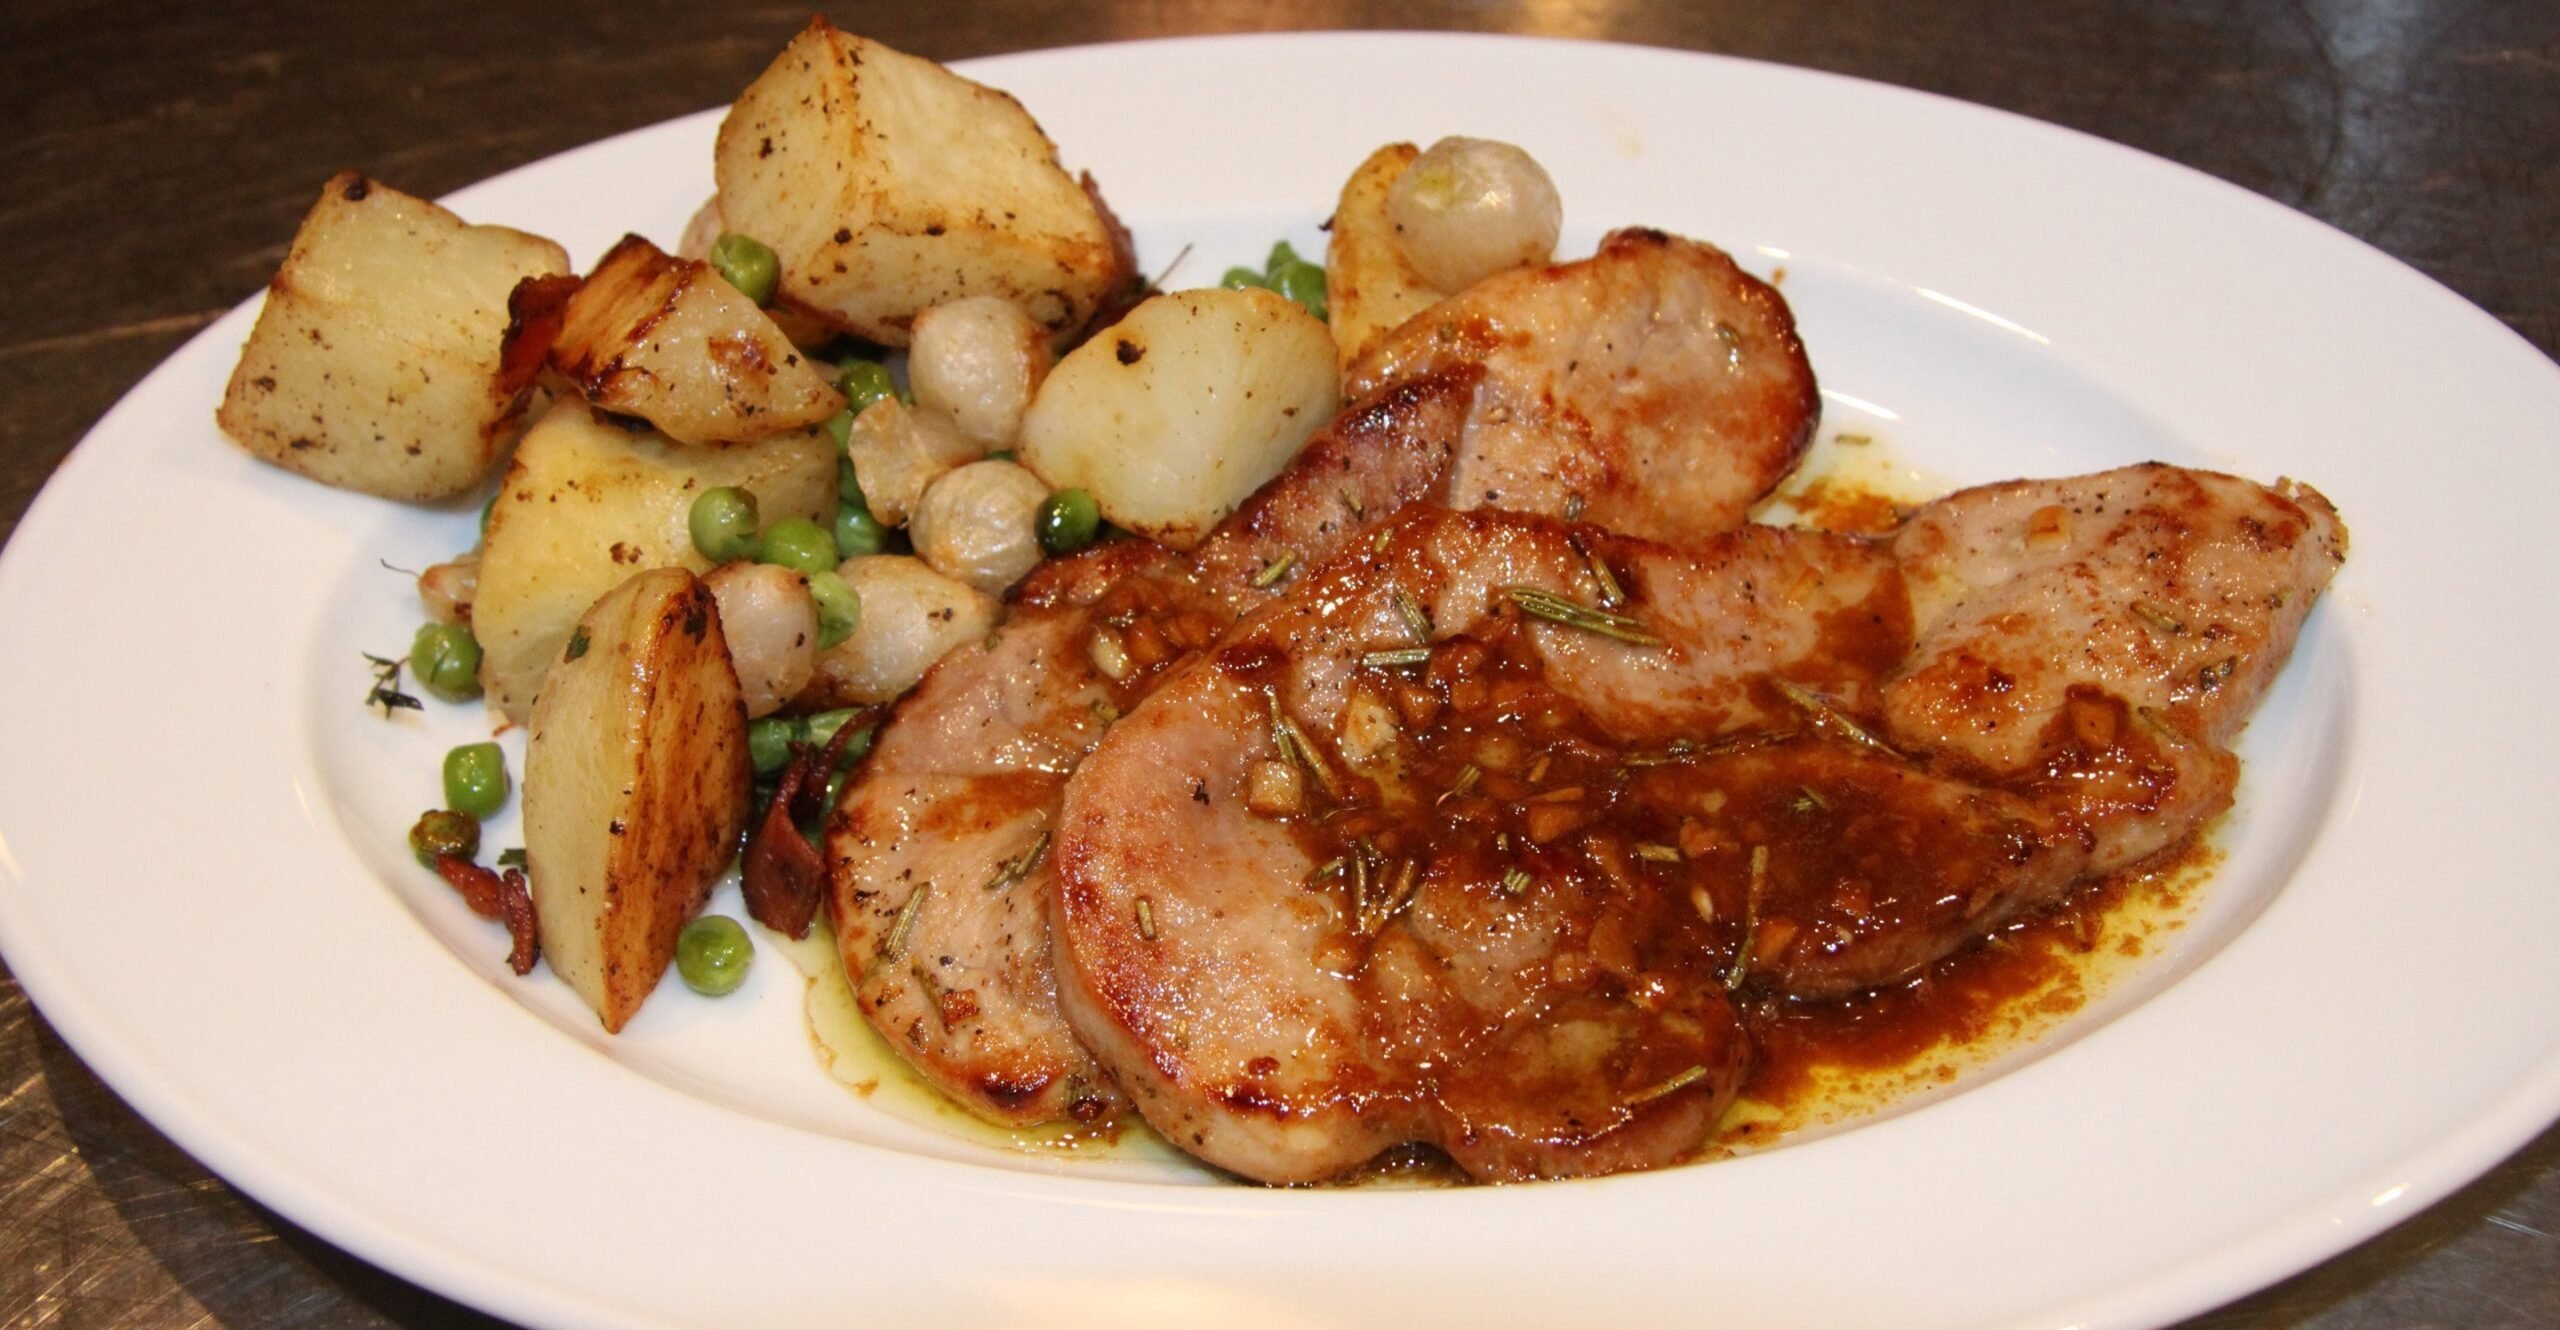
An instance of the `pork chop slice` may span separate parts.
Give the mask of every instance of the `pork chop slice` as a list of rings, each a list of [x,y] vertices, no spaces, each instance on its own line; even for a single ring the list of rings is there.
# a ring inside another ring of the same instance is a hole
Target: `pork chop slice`
[[[1683,552],[1527,516],[1409,510],[1376,552],[1355,551],[1178,668],[1104,738],[1068,782],[1052,848],[1059,1001],[1071,1026],[1159,1131],[1211,1163],[1266,1182],[1329,1178],[1402,1141],[1435,1143],[1476,1177],[1507,1179],[1649,1167],[1696,1150],[1749,1066],[1726,995],[1827,998],[1905,979],[2086,878],[2185,842],[2227,804],[2235,764],[2224,745],[2262,692],[2335,566],[2344,531],[2309,492],[2160,467],[2034,485],[2018,520],[2058,503],[2123,525],[2088,529],[2075,553],[1995,569],[2015,530],[1993,515],[2016,487],[1969,491],[1928,507],[1886,542],[1749,527]],[[2209,690],[2174,651],[2145,671],[2085,651],[2089,606],[2137,599],[2235,654]],[[2050,701],[1998,726],[1946,724],[1961,711],[1915,707],[1934,675],[1993,654],[2012,678],[1992,698],[2039,686]],[[2024,756],[1995,768],[1995,742]]]
[[[1112,717],[1135,705],[1164,668],[1192,648],[1162,631],[1210,615],[1220,626],[1346,549],[1410,501],[1573,510],[1688,539],[1729,528],[1796,463],[1816,423],[1819,399],[1786,305],[1711,246],[1649,234],[1611,238],[1596,256],[1460,299],[1460,323],[1487,333],[1482,358],[1452,348],[1364,378],[1359,400],[1187,558],[1120,543],[1042,568],[1020,590],[1008,619],[983,645],[956,650],[898,704],[866,764],[846,786],[828,832],[831,917],[862,1011],[912,1066],[975,1113],[1008,1125],[1108,1115],[1120,1102],[1054,1010],[1047,936],[1033,917],[1051,889],[1045,849],[1060,783]],[[1502,496],[1453,483],[1470,458],[1486,452],[1567,481]],[[1603,483],[1636,453],[1685,458],[1684,469],[1717,482],[1658,490]],[[1577,370],[1593,327],[1616,329],[1602,340],[1627,351],[1607,374]],[[1697,360],[1695,329],[1665,323],[1667,310],[1699,311],[1716,346]],[[1720,318],[1747,347],[1740,359],[1711,328]],[[1552,312],[1569,303],[1582,315],[1568,330]],[[1531,420],[1554,423],[1553,437],[1532,437]],[[1539,328],[1559,338],[1543,348],[1529,334]]]
[[[1643,228],[1611,232],[1589,260],[1501,273],[1424,310],[1402,324],[1351,368],[1347,388],[1354,396],[1452,364],[1483,365],[1487,373],[1468,423],[1469,449],[1451,471],[1452,506],[1573,515],[1622,533],[1679,544],[1732,525],[1800,460],[1819,414],[1818,392],[1787,304],[1774,288],[1747,273],[1721,250]]]

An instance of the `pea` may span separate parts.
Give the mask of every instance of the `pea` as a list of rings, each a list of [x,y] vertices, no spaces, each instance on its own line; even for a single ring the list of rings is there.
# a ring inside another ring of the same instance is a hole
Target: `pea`
[[[859,596],[836,571],[829,569],[808,574],[809,590],[817,612],[819,627],[818,647],[821,651],[831,648],[852,635],[860,623],[861,609]]]
[[[1268,287],[1264,275],[1244,267],[1232,267],[1223,275],[1220,284],[1223,288],[1230,289],[1261,288]]]
[[[1319,320],[1327,318],[1327,292],[1324,270],[1312,264],[1298,263],[1275,269],[1271,286],[1277,293],[1300,304]]]
[[[1275,243],[1266,260],[1265,273],[1275,275],[1289,267],[1308,266],[1308,261],[1298,255],[1291,244],[1284,239]]]
[[[747,739],[751,765],[758,776],[777,775],[790,761],[792,744],[806,740],[806,723],[798,717],[768,716],[749,722]]]
[[[416,678],[432,695],[449,702],[461,702],[479,696],[482,690],[477,675],[483,652],[469,628],[456,624],[429,623],[421,626],[414,635],[409,660]]]
[[[855,414],[848,409],[840,411],[823,422],[821,427],[833,443],[840,456],[848,451],[850,432]]]
[[[478,818],[492,817],[506,802],[512,786],[502,750],[494,741],[457,746],[445,756],[442,771],[445,802],[449,808]]]
[[[761,307],[771,303],[778,281],[779,271],[778,257],[770,247],[751,237],[736,233],[724,233],[713,243],[708,256],[709,262],[723,278]]]
[[[903,402],[907,396],[899,391],[893,376],[883,364],[865,359],[854,358],[843,362],[839,368],[837,387],[848,400],[848,408],[855,416],[872,404],[884,398],[898,396]]]
[[[1066,555],[1091,545],[1099,534],[1100,516],[1094,497],[1084,488],[1072,488],[1054,492],[1043,503],[1037,514],[1035,530],[1040,544],[1050,555]]]
[[[682,981],[691,989],[707,996],[723,996],[739,988],[754,958],[753,943],[742,926],[727,916],[705,915],[688,922],[680,934],[677,947],[677,968]]]
[[[480,841],[480,826],[477,818],[466,812],[440,809],[425,812],[411,828],[408,839],[413,852],[422,864],[432,868],[438,856],[449,855],[466,860],[475,859]]]
[[[807,720],[809,742],[822,746],[832,741],[840,729],[858,713],[853,708],[812,714]],[[866,727],[847,740],[845,748],[839,756],[839,767],[847,766],[865,754],[871,745],[873,729]]]
[[[840,503],[834,527],[834,535],[838,553],[843,558],[877,554],[885,549],[890,531],[858,500]]]
[[[867,499],[861,486],[856,469],[849,458],[840,458],[838,469],[838,490],[840,503],[861,505],[868,514]]]
[[[760,545],[757,535],[758,505],[752,492],[738,487],[722,486],[703,491],[692,503],[687,520],[691,541],[703,556],[719,563],[758,558]]]
[[[808,574],[834,570],[840,561],[832,534],[809,519],[794,517],[774,524],[764,535],[760,557],[762,562],[783,566]]]

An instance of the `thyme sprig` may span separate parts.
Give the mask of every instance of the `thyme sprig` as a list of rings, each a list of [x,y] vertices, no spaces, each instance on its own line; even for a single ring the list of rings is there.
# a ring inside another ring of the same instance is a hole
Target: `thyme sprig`
[[[400,674],[406,659],[387,659],[363,653],[374,672],[373,685],[365,700],[366,706],[381,706],[386,720],[397,709],[424,710],[423,703],[416,697],[399,689]]]

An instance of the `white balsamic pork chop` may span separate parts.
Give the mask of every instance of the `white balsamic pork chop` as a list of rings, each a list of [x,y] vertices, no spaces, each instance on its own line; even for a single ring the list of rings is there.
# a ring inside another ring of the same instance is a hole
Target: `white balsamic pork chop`
[[[1677,541],[1732,528],[1800,459],[1819,414],[1814,380],[1784,301],[1715,248],[1650,232],[1618,232],[1589,260],[1506,274],[1432,308],[1387,343],[1400,368],[1365,373],[1360,400],[1188,557],[1124,541],[1045,567],[1021,588],[1006,623],[982,644],[954,651],[897,708],[829,823],[830,913],[862,1011],[917,1071],[983,1117],[1009,1124],[1107,1117],[1124,1103],[1058,1017],[1044,908],[1051,889],[1050,832],[1063,782],[1112,721],[1139,702],[1165,670],[1413,501],[1567,513]],[[1680,484],[1629,481],[1672,462]]]
[[[2233,763],[2224,745],[2278,666],[2345,548],[2336,515],[2309,490],[2151,467],[1960,493],[1923,509],[1890,541],[1746,527],[1683,551],[1534,517],[1408,509],[1378,548],[1356,550],[1237,625],[1114,726],[1069,782],[1051,846],[1059,999],[1071,1025],[1156,1128],[1210,1163],[1265,1182],[1322,1180],[1408,1140],[1436,1144],[1473,1176],[1495,1180],[1607,1172],[1666,1163],[1695,1151],[1746,1078],[1752,1048],[1733,995],[1829,997],[1903,979],[2097,872],[2184,842],[2228,802]],[[1991,723],[1947,701],[1950,678],[2003,699]],[[2163,638],[2144,649],[2112,634],[2115,617]]]

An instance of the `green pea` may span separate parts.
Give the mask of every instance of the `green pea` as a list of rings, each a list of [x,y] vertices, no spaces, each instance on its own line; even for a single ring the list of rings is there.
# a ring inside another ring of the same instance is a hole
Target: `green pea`
[[[905,402],[906,394],[900,391],[890,371],[880,363],[860,358],[844,361],[839,368],[837,388],[848,399],[848,410],[857,415],[872,404],[884,398],[895,396]]]
[[[707,996],[723,996],[739,988],[754,958],[753,943],[742,926],[727,916],[705,915],[688,922],[681,932],[677,945],[677,967],[681,980],[691,989]]]
[[[790,761],[792,744],[806,740],[806,723],[798,717],[768,716],[751,721],[748,727],[748,748],[752,766],[758,777],[777,775]]]
[[[1220,285],[1227,289],[1264,288],[1268,286],[1264,274],[1239,266],[1230,268],[1222,277]]]
[[[856,469],[849,458],[840,458],[838,469],[838,490],[840,502],[862,506],[865,512],[869,512],[867,499],[861,486]]]
[[[757,536],[758,504],[752,492],[730,485],[705,490],[693,500],[687,520],[691,540],[701,555],[718,563],[759,558],[760,543]]]
[[[853,634],[860,622],[861,607],[858,595],[836,571],[829,569],[808,574],[809,591],[817,612],[819,627],[818,647],[821,651],[832,648]]]
[[[760,558],[762,562],[783,566],[808,574],[834,570],[840,561],[832,534],[807,518],[794,517],[778,522],[764,533]]]
[[[770,304],[778,282],[779,270],[778,256],[770,247],[751,237],[736,233],[724,233],[713,243],[708,256],[709,262],[723,278],[761,307]]]
[[[842,559],[881,553],[887,544],[889,530],[859,501],[840,503],[834,527],[834,535],[838,552]]]
[[[1275,275],[1290,267],[1307,265],[1307,261],[1297,254],[1292,245],[1284,239],[1275,243],[1266,260],[1265,271],[1267,275]]]
[[[477,675],[483,652],[469,629],[457,624],[430,623],[420,626],[413,639],[409,660],[416,679],[432,694],[445,701],[460,702],[479,696],[482,690]]]
[[[1035,529],[1039,543],[1050,555],[1066,555],[1091,545],[1099,534],[1100,516],[1094,497],[1084,488],[1072,488],[1054,492],[1043,503],[1037,514]]]
[[[849,408],[829,417],[821,426],[831,440],[840,456],[848,452],[850,432],[854,418],[854,412]]]
[[[448,808],[484,819],[494,815],[505,803],[512,787],[503,752],[495,741],[456,746],[445,757],[442,769],[444,796]]]
[[[1298,263],[1275,269],[1272,287],[1277,293],[1302,305],[1318,320],[1327,318],[1327,292],[1324,269],[1311,264]]]
[[[822,746],[831,742],[844,725],[859,713],[856,709],[843,709],[813,714],[806,718],[810,743]],[[849,765],[868,752],[873,736],[873,728],[865,727],[846,741],[846,745],[839,757],[839,769]]]
[[[438,856],[447,855],[466,860],[475,859],[480,843],[480,826],[477,818],[466,812],[440,809],[425,812],[411,828],[408,838],[413,852],[422,864],[432,869]]]

